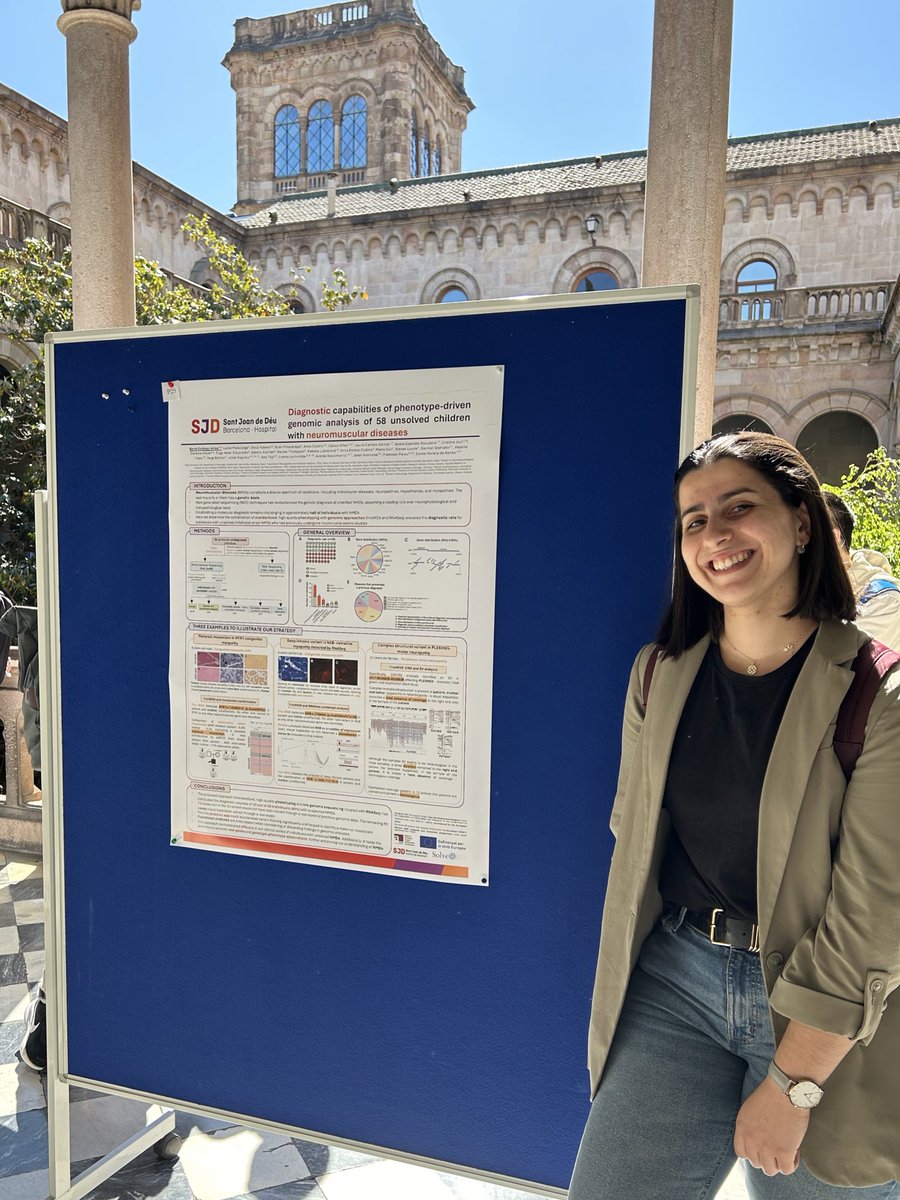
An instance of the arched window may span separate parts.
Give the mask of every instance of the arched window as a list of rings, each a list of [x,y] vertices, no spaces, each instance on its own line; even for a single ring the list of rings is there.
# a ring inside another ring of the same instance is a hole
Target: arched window
[[[767,423],[759,418],[744,414],[731,414],[715,422],[712,429],[713,435],[735,433],[747,430],[768,433],[775,432]]]
[[[776,290],[777,274],[775,267],[765,259],[757,259],[748,263],[737,273],[736,284],[738,293],[749,297],[741,301],[740,312],[740,320],[769,320],[773,315],[772,299],[760,294]]]
[[[411,118],[410,131],[410,177],[414,178],[418,176],[418,150],[419,146],[417,118],[414,111]]]
[[[421,174],[428,177],[431,173],[431,144],[426,130],[421,140],[421,155],[420,159],[421,165]]]
[[[314,103],[309,110],[309,120],[307,133],[308,173],[318,173],[332,170],[334,166],[334,123],[332,105],[327,101],[321,100]]]
[[[577,292],[593,291],[617,289],[620,285],[617,279],[609,270],[602,268],[594,268],[585,273],[578,281],[574,289]]]
[[[821,482],[837,486],[851,464],[863,466],[869,453],[878,447],[878,440],[874,430],[867,420],[855,413],[848,411],[832,411],[814,418],[806,425],[797,441],[797,447],[810,463]]]
[[[432,165],[434,175],[440,175],[442,170],[442,158],[443,160],[442,143],[440,137],[435,137]]]
[[[298,174],[301,169],[301,130],[298,110],[293,105],[285,105],[276,112],[274,127],[274,164],[276,177],[290,177]]]
[[[765,259],[756,259],[744,265],[738,273],[736,280],[738,293],[754,293],[772,291],[776,289],[777,279],[777,273],[775,267]]]
[[[467,301],[469,298],[465,290],[457,284],[450,284],[441,291],[437,298],[437,303],[445,303]]]
[[[362,96],[355,95],[348,98],[342,107],[341,130],[341,167],[345,169],[365,167],[367,162],[367,105]]]

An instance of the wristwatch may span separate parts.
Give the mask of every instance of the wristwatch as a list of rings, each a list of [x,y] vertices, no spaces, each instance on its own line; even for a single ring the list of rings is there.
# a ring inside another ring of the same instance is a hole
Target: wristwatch
[[[822,1099],[824,1094],[823,1089],[814,1082],[807,1080],[795,1081],[779,1068],[773,1059],[769,1066],[767,1074],[787,1097],[795,1108],[802,1109],[810,1109],[818,1105]]]

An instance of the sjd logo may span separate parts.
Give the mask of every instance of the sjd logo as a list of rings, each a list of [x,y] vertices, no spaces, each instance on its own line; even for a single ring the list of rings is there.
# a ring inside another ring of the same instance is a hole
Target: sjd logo
[[[202,419],[194,419],[191,423],[191,430],[192,434],[197,434],[216,433],[220,432],[221,424],[219,418],[206,418]]]

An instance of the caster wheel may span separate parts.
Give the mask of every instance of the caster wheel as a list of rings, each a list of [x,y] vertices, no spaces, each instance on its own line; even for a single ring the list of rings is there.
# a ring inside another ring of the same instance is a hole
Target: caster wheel
[[[172,1160],[177,1159],[183,1144],[182,1139],[178,1134],[173,1132],[167,1135],[155,1144],[153,1148],[156,1154],[160,1159],[167,1160]]]

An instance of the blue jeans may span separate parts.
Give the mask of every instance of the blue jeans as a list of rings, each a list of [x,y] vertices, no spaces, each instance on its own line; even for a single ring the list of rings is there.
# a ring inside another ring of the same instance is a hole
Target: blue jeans
[[[736,1116],[743,1100],[761,1083],[775,1049],[759,955],[714,945],[701,933],[682,923],[678,913],[665,917],[645,943],[631,981],[600,1088],[592,1104],[569,1189],[569,1200],[713,1200],[735,1162],[733,1139]],[[751,1200],[900,1200],[900,1185],[894,1182],[867,1188],[832,1187],[816,1179],[802,1163],[794,1174],[768,1176],[744,1162],[745,1179]]]

